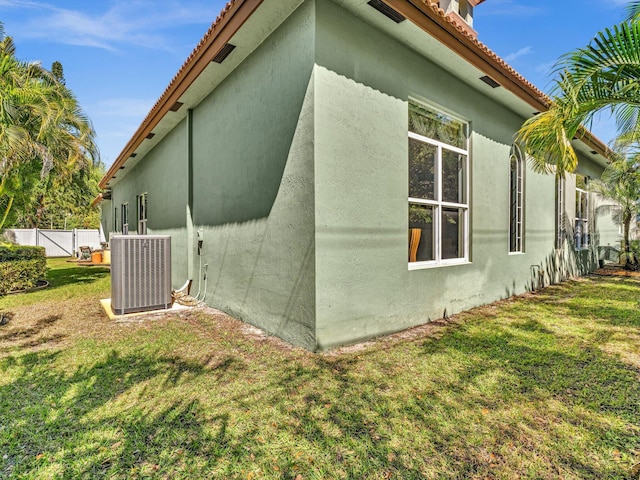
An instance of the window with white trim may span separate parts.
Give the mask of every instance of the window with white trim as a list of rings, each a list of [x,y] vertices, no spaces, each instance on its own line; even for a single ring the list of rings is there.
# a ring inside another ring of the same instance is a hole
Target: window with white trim
[[[137,196],[137,204],[138,226],[138,234],[143,235],[147,235],[147,193],[143,193]]]
[[[123,203],[121,206],[121,214],[122,228],[121,230],[123,235],[128,235],[128,225],[129,227],[128,218],[128,203]]]
[[[587,178],[583,176],[576,176],[576,194],[575,217],[575,226],[574,230],[575,242],[575,249],[578,250],[588,249],[590,237],[589,232],[589,196],[587,188]]]
[[[118,207],[116,206],[114,207],[113,226],[113,231],[115,232],[119,231],[118,226]]]
[[[565,221],[565,178],[556,175],[556,221],[555,232],[556,236],[555,243],[556,249],[562,249],[564,245],[566,232]]]
[[[524,158],[521,150],[518,145],[514,144],[511,148],[509,159],[510,165],[510,203],[509,216],[510,220],[509,225],[509,253],[523,253],[523,222],[524,212],[523,208],[524,194]]]
[[[409,213],[408,255],[410,268],[443,264],[460,263],[468,260],[469,216],[469,179],[468,124],[416,101],[409,101],[409,194],[408,199]]]

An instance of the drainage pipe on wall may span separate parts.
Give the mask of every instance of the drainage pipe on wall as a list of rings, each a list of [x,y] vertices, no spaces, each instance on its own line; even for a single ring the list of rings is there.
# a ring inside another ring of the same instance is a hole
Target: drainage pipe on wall
[[[190,282],[194,276],[194,242],[197,242],[197,254],[199,259],[198,278],[198,293],[193,297],[197,300],[202,301],[206,298],[207,272],[208,265],[204,265],[204,278],[203,277],[202,252],[203,244],[203,229],[197,231],[195,239],[194,236],[194,187],[193,189],[194,179],[193,144],[193,109],[187,110],[187,165],[188,176],[187,195],[187,249],[188,277]],[[204,280],[204,290],[201,288]]]
[[[194,236],[193,213],[193,178],[194,174],[193,169],[193,110],[188,108],[187,115],[187,178],[187,195],[186,218],[187,242],[187,276],[191,281],[194,277],[193,273],[194,261],[193,254]],[[200,290],[200,280],[198,286]]]

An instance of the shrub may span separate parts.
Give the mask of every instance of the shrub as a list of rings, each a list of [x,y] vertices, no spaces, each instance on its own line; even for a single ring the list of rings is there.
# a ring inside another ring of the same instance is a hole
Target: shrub
[[[0,295],[13,291],[27,289],[36,285],[37,281],[45,278],[46,272],[46,260],[45,249],[42,247],[20,246],[0,246]]]

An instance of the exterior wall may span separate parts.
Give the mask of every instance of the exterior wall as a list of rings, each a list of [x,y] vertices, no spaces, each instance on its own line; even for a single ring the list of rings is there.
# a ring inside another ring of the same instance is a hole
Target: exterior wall
[[[208,266],[206,287],[195,282],[193,290],[205,292],[207,303],[305,348],[315,349],[313,118],[314,1],[303,4],[193,112],[194,228],[203,232],[202,258],[195,257],[195,279],[201,278],[199,262]]]
[[[552,279],[588,270],[593,264],[591,256],[577,257],[568,247],[563,255],[555,251],[555,177],[537,174],[527,168],[525,175],[524,253],[509,255],[509,154],[514,134],[525,120],[488,99],[478,91],[358,19],[329,0],[318,0],[317,49],[315,84],[316,152],[316,317],[318,349],[325,349],[412,326],[526,291]],[[413,97],[431,103],[469,121],[471,133],[470,263],[409,271],[407,259],[408,205],[408,99]]]
[[[576,253],[567,241],[563,250],[555,250],[555,178],[525,170],[524,254],[509,254],[509,155],[514,133],[525,119],[502,107],[410,49],[389,38],[329,0],[307,0],[179,125],[114,186],[110,211],[129,201],[130,233],[136,229],[136,194],[148,193],[148,232],[172,235],[173,281],[175,288],[192,277],[192,291],[207,303],[309,350],[322,350],[411,327],[593,269],[597,256],[593,251]],[[466,264],[409,270],[407,261],[408,203],[408,98],[419,99],[465,119],[470,124],[470,261]],[[574,218],[575,178],[569,177],[566,190],[567,217]],[[601,168],[585,159],[581,167],[586,175],[599,176]],[[192,163],[192,179],[188,176],[189,158]],[[612,234],[607,223],[607,242]]]
[[[99,204],[101,220],[101,226],[106,238],[106,241],[109,241],[109,235],[113,228],[113,209],[112,202],[109,198],[108,200],[104,200]]]
[[[151,150],[148,154],[129,170],[123,170],[123,177],[112,188],[111,216],[115,207],[118,209],[118,229],[121,224],[121,205],[127,201],[129,205],[129,233],[134,234],[137,230],[137,195],[147,193],[148,212],[147,233],[154,235],[172,235],[172,285],[178,289],[188,277],[187,259],[187,216],[186,211],[188,187],[187,152],[187,125],[184,121],[179,124]],[[113,220],[107,231],[113,231]]]

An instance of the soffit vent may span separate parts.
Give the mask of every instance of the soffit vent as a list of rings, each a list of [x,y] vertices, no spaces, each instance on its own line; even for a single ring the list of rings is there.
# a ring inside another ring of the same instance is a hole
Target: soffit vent
[[[177,112],[183,105],[184,104],[180,102],[176,102],[170,109],[170,111],[175,112]]]
[[[156,135],[153,133],[149,133],[146,137],[146,139],[151,139]]]
[[[129,156],[132,158],[135,158],[137,155],[137,153],[133,153]]]
[[[221,64],[232,52],[236,47],[235,45],[228,43],[226,43],[213,59],[213,63],[214,62]]]
[[[406,18],[381,0],[371,0],[367,3],[369,5],[396,23],[400,23],[407,19]]]
[[[485,76],[478,78],[482,81],[491,87],[494,88],[500,87],[500,84],[489,76],[485,75]]]

